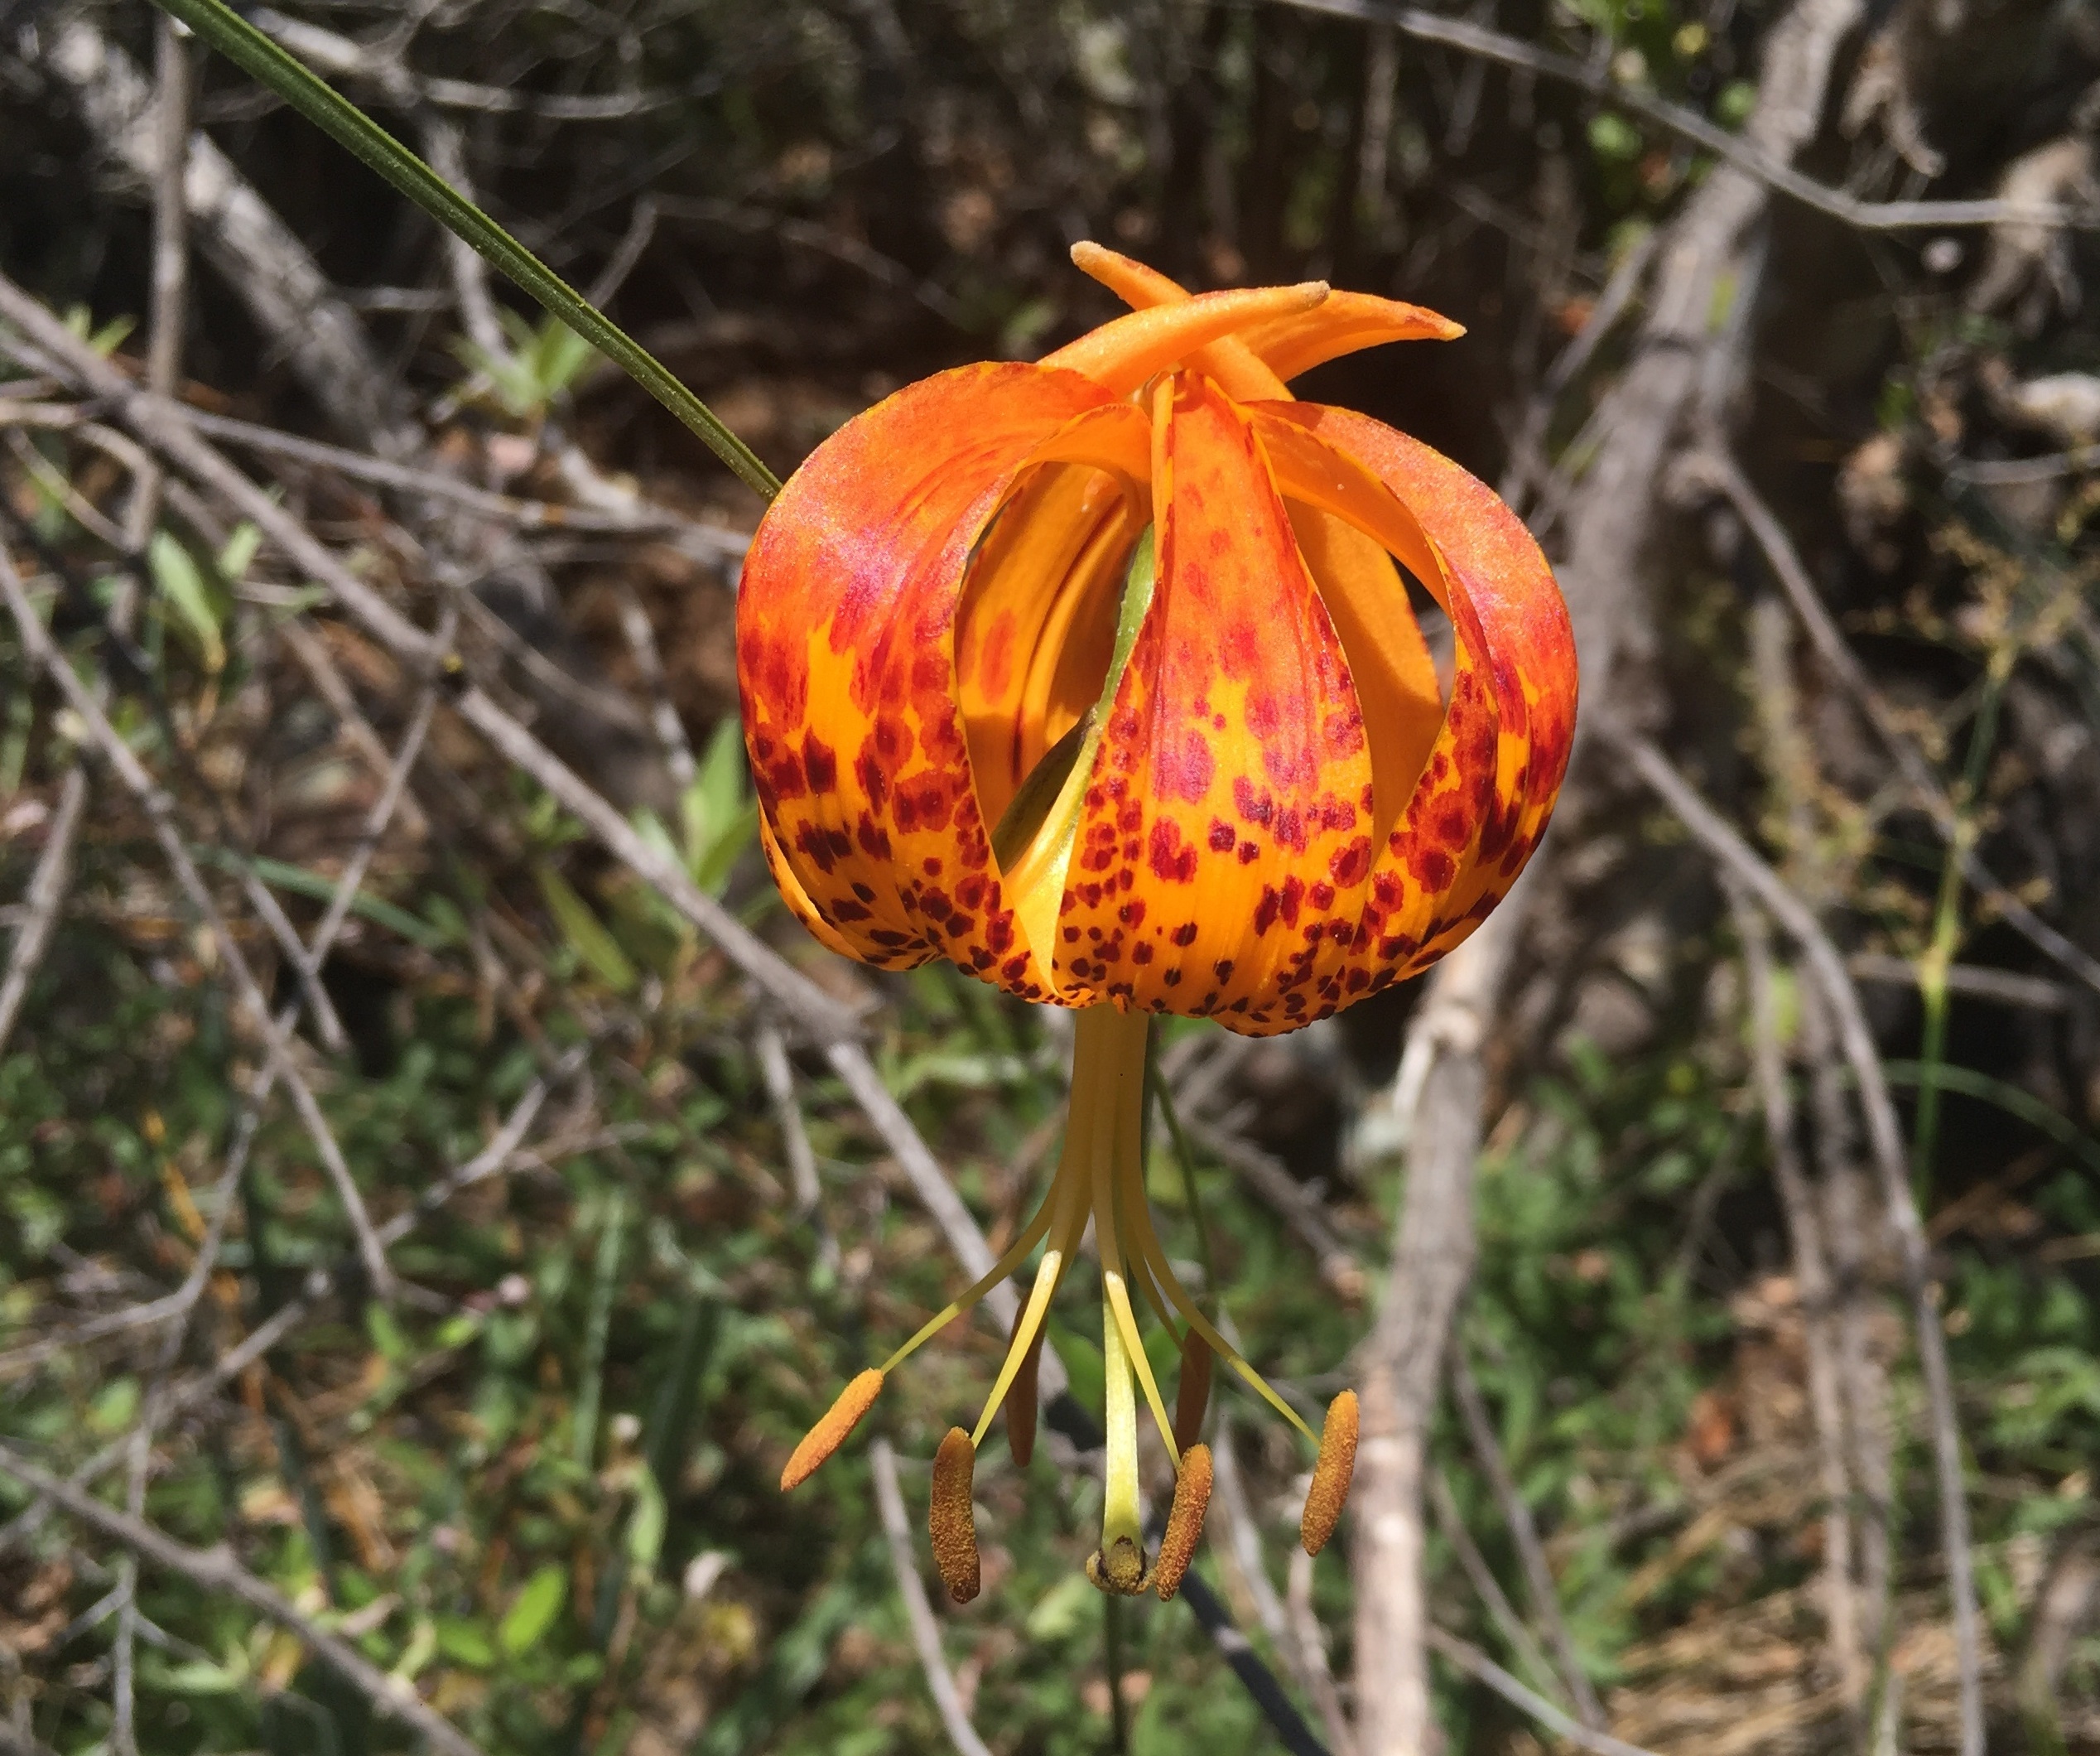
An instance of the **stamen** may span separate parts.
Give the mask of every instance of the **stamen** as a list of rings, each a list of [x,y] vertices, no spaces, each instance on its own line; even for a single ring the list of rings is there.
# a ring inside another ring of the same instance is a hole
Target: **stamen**
[[[1155,1591],[1162,1601],[1172,1599],[1195,1555],[1212,1488],[1213,1474],[1211,1451],[1206,1445],[1192,1444],[1185,1450],[1154,1578]]]
[[[1068,1129],[1065,1151],[1047,1208],[1054,1211],[1053,1229],[1028,1299],[1019,1311],[1003,1363],[971,1437],[974,1445],[982,1445],[994,1417],[1003,1405],[1008,1408],[1009,1442],[1017,1463],[1025,1466],[1032,1454],[1035,1420],[1036,1376],[1048,1305],[1085,1229],[1091,1129]],[[1026,1423],[1024,1433],[1016,1427],[1016,1418]]]
[[[1185,1453],[1197,1445],[1207,1412],[1212,1379],[1213,1352],[1192,1326],[1183,1334],[1181,1346],[1181,1359],[1173,1428],[1176,1445]]]
[[[1016,1466],[1025,1469],[1032,1459],[1038,1418],[1038,1377],[1039,1357],[1045,1332],[1039,1324],[1025,1339],[1023,1334],[1028,1314],[1026,1307],[1017,1309],[1013,1344],[1019,1345],[1021,1353],[1003,1402],[1009,1451]]]
[[[1173,1273],[1149,1223],[1149,1212],[1142,1208],[1132,1217],[1132,1246],[1142,1254],[1155,1278],[1183,1319],[1200,1334],[1213,1352],[1222,1357],[1256,1392],[1309,1440],[1315,1437],[1303,1419],[1202,1314]]]
[[[885,1362],[883,1372],[893,1370],[955,1318],[974,1308],[991,1288],[1013,1272],[1049,1230],[1057,1207],[1057,1184],[1013,1243],[986,1273],[927,1322]]]
[[[975,1532],[972,1495],[975,1449],[966,1430],[953,1426],[938,1447],[932,1470],[929,1522],[930,1541],[937,1570],[953,1600],[959,1604],[972,1601],[980,1590],[980,1565]]]
[[[1308,1555],[1317,1556],[1332,1535],[1346,1503],[1357,1449],[1359,1419],[1357,1397],[1352,1390],[1343,1390],[1331,1402],[1323,1426],[1317,1457],[1301,1522],[1301,1545]]]
[[[826,1415],[812,1428],[793,1450],[780,1479],[783,1493],[798,1486],[838,1449],[866,1414],[884,1386],[884,1372],[871,1368],[858,1375],[840,1393]]]

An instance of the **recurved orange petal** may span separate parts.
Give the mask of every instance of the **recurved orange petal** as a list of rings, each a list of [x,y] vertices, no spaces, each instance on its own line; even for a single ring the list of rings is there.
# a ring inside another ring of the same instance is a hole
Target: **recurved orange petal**
[[[1464,326],[1425,308],[1361,292],[1333,292],[1319,307],[1278,316],[1241,331],[1239,338],[1282,379],[1288,381],[1319,364],[1354,351],[1397,341],[1426,339],[1452,340],[1464,334]]]
[[[1482,483],[1425,445],[1365,416],[1317,404],[1269,405],[1255,416],[1260,431],[1277,438],[1272,422],[1298,427],[1334,456],[1375,477],[1407,516],[1403,525],[1380,515],[1351,489],[1345,514],[1376,523],[1390,547],[1406,538],[1409,524],[1429,543],[1455,626],[1457,654],[1452,702],[1414,794],[1379,856],[1343,991],[1350,995],[1421,970],[1464,938],[1507,890],[1543,834],[1570,754],[1577,695],[1576,655],[1564,605],[1544,558],[1520,519]]]
[[[1073,244],[1070,253],[1073,263],[1139,311],[1187,301],[1192,296],[1176,282],[1155,269],[1090,240]],[[1288,399],[1289,393],[1281,379],[1235,335],[1228,335],[1189,354],[1188,361],[1215,379],[1237,400]]]
[[[1238,289],[1203,294],[1132,312],[1101,326],[1045,357],[1040,364],[1080,371],[1120,396],[1133,394],[1150,379],[1219,339],[1274,320],[1303,315],[1331,297],[1326,282],[1316,282],[1281,287]]]
[[[1249,1035],[1288,1029],[1313,1015],[1310,971],[1329,936],[1353,934],[1371,862],[1372,773],[1362,719],[1340,641],[1308,574],[1265,456],[1245,417],[1204,374],[1178,373],[1156,392],[1153,490],[1158,557],[1155,593],[1110,713],[1088,784],[1057,924],[1057,976],[1134,1006],[1211,1015]]]
[[[958,596],[969,558],[990,517],[1044,442],[1110,398],[1097,384],[1077,374],[1009,362],[959,369],[908,387],[831,436],[792,478],[763,521],[746,562],[738,606],[739,667],[747,747],[774,852],[795,876],[809,909],[855,957],[891,967],[908,967],[937,954],[1029,998],[1047,998],[1047,987],[1006,906],[971,774],[966,729],[956,697],[952,634]]]

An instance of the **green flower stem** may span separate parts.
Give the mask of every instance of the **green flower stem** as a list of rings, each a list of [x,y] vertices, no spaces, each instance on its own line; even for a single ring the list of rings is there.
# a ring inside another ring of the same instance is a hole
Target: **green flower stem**
[[[494,221],[441,178],[426,162],[296,60],[218,0],[152,0],[154,3],[282,99],[489,262],[548,311],[610,358],[697,436],[738,477],[768,500],[778,493],[781,483],[751,450],[663,365]]]
[[[1957,820],[1943,856],[1931,941],[1918,967],[1924,1011],[1912,1155],[1913,1189],[1921,1213],[1929,1211],[1937,1144],[1939,1091],[1948,1082],[1943,1076],[1949,1003],[1948,974],[1962,937],[1963,865],[1977,837],[1976,811],[1981,797],[2006,682],[2011,672],[2015,651],[2008,645],[1994,652],[1986,674],[1970,740],[1961,787],[1956,799]]]

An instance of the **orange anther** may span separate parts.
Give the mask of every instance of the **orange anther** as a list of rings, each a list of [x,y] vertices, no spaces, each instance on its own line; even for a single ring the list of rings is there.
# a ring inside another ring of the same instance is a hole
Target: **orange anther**
[[[937,1570],[954,1602],[965,1604],[978,1595],[980,1587],[980,1565],[975,1531],[972,1494],[975,1450],[967,1430],[953,1426],[943,1438],[933,1464],[929,1519],[930,1540]]]
[[[1346,1503],[1358,1444],[1358,1403],[1355,1392],[1345,1389],[1332,1400],[1324,1423],[1318,1454],[1301,1523],[1301,1543],[1308,1555],[1317,1555],[1332,1536]]]
[[[783,1492],[797,1487],[835,1452],[862,1420],[883,1388],[884,1374],[871,1368],[858,1375],[840,1393],[830,1409],[797,1445],[782,1474],[781,1486]]]
[[[1193,1443],[1184,1447],[1168,1520],[1154,1574],[1154,1589],[1162,1601],[1173,1598],[1194,1556],[1211,1493],[1213,1477],[1211,1457],[1208,1446]]]

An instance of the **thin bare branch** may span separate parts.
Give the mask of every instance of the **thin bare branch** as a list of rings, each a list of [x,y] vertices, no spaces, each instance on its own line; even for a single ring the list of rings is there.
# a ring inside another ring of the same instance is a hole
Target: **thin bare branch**
[[[745,533],[694,519],[652,502],[579,507],[519,498],[486,490],[429,468],[412,467],[260,425],[202,411],[188,410],[188,420],[195,429],[253,451],[329,468],[349,477],[428,499],[444,501],[524,529],[673,536],[718,563],[737,561],[749,547]]]
[[[1312,1254],[1322,1279],[1337,1296],[1351,1305],[1363,1300],[1366,1276],[1361,1262],[1336,1233],[1320,1201],[1279,1160],[1245,1139],[1191,1116],[1183,1119],[1190,1137],[1234,1174],[1253,1193],[1279,1216]]]
[[[1857,1708],[1865,1701],[1868,1675],[1852,1580],[1854,1544],[1849,1508],[1850,1480],[1845,1461],[1841,1387],[1832,1328],[1834,1289],[1819,1216],[1795,1141],[1794,1103],[1780,1043],[1771,952],[1765,917],[1746,894],[1741,879],[1727,872],[1723,880],[1742,943],[1750,1002],[1752,1059],[1774,1174],[1787,1219],[1804,1329],[1810,1403],[1823,1498],[1822,1571],[1825,1614],[1833,1667],[1848,1704]]]
[[[1533,1614],[1545,1632],[1553,1653],[1556,1671],[1583,1725],[1597,1729],[1605,1724],[1601,1706],[1582,1663],[1560,1606],[1558,1594],[1530,1511],[1510,1470],[1461,1338],[1453,1334],[1449,1365],[1452,1386],[1475,1456],[1487,1479],[1518,1555]]]
[[[1540,1682],[1551,1684],[1556,1673],[1529,1628],[1523,1623],[1480,1551],[1463,1519],[1444,1472],[1438,1468],[1428,1473],[1428,1500],[1442,1534],[1457,1555],[1461,1565],[1493,1623],[1528,1671]]]
[[[689,739],[672,700],[658,647],[646,610],[631,585],[623,585],[619,594],[619,615],[623,634],[650,700],[650,722],[662,748],[671,779],[682,797],[696,779],[697,767]]]
[[[81,1523],[163,1571],[175,1574],[207,1590],[225,1594],[294,1634],[368,1700],[380,1715],[398,1720],[448,1756],[483,1756],[479,1748],[415,1694],[412,1686],[393,1679],[363,1657],[350,1643],[322,1628],[271,1586],[238,1564],[224,1546],[201,1551],[181,1543],[137,1516],[112,1508],[75,1484],[43,1469],[5,1443],[0,1443],[0,1469],[30,1487]]]
[[[1317,1619],[1312,1597],[1314,1558],[1295,1544],[1288,1551],[1286,1599],[1288,1627],[1298,1669],[1321,1719],[1333,1756],[1356,1756],[1356,1743],[1329,1661],[1324,1633]]]
[[[214,936],[215,948],[264,1041],[269,1064],[284,1081],[355,1233],[375,1290],[390,1291],[393,1278],[353,1175],[315,1095],[294,1064],[287,1036],[272,1018],[267,997],[222,917],[182,837],[169,797],[150,776],[108,721],[99,704],[51,641],[4,548],[0,545],[0,586],[28,654],[51,678],[88,729],[94,745],[145,812],[178,883]]]
[[[1426,1634],[1428,1645],[1453,1666],[1486,1686],[1555,1735],[1596,1756],[1653,1756],[1653,1753],[1578,1723],[1515,1678],[1470,1643],[1432,1623]]]
[[[68,768],[60,785],[57,804],[49,820],[45,842],[24,897],[25,913],[11,947],[5,977],[0,979],[0,1049],[4,1049],[36,971],[48,949],[60,915],[69,878],[71,856],[87,794],[86,776],[77,764]]]
[[[1960,833],[1958,813],[1932,764],[1905,731],[1832,619],[1787,533],[1731,456],[1713,446],[1688,456],[1681,466],[1683,478],[1722,493],[1750,528],[1824,664],[1868,721],[1943,840],[1953,845]],[[2045,922],[1994,876],[1973,851],[1963,849],[1963,871],[1985,901],[2040,950],[2097,991],[2100,991],[2100,962]]]
[[[894,1453],[887,1438],[877,1437],[870,1445],[870,1460],[880,1518],[921,1667],[950,1741],[961,1756],[991,1756],[989,1749],[972,1726],[942,1648],[939,1628],[919,1569],[918,1556],[899,1484]]]
[[[2100,230],[2100,212],[1992,200],[1866,201],[1817,181],[1754,145],[1691,111],[1616,78],[1609,61],[1577,60],[1476,24],[1418,8],[1388,3],[1386,0],[1281,0],[1294,8],[1394,27],[1407,35],[1576,86],[1691,141],[1770,189],[1863,230],[1975,227],[2013,224]]]
[[[1983,1756],[1984,1731],[1979,1626],[1958,1421],[1943,1333],[1931,1279],[1929,1246],[1911,1190],[1899,1124],[1870,1026],[1844,962],[1813,913],[1650,743],[1607,723],[1604,733],[1712,858],[1731,870],[1802,949],[1832,1013],[1841,1049],[1857,1085],[1890,1225],[1899,1247],[1926,1392],[1959,1677],[1961,1756]]]

